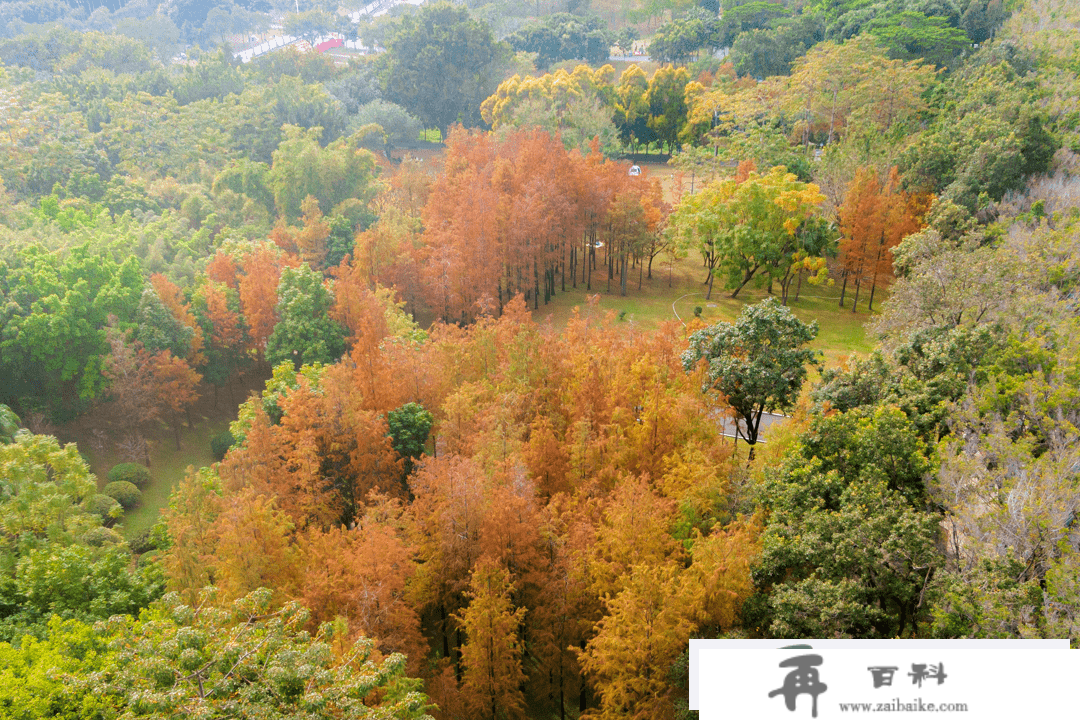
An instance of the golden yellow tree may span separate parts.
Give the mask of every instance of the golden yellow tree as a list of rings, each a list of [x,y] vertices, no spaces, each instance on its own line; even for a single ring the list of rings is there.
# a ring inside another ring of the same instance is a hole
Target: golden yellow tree
[[[462,651],[462,660],[464,667],[463,689],[467,703],[474,712],[474,717],[486,717],[492,720],[524,718],[524,699],[522,688],[525,678],[522,668],[523,645],[518,633],[525,614],[525,608],[514,608],[511,598],[513,587],[509,573],[494,562],[485,558],[477,563],[470,580],[469,605],[456,617],[468,636]]]

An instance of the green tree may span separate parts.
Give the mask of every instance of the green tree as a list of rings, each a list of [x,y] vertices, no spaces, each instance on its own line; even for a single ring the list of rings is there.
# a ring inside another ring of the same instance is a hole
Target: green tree
[[[801,182],[781,165],[764,175],[752,171],[744,181],[726,179],[711,183],[697,193],[685,196],[669,218],[670,231],[685,245],[698,244],[709,268],[709,297],[714,275],[722,275],[734,298],[750,282],[761,275],[767,278],[771,289],[773,280],[779,281],[785,303],[792,272],[797,263],[826,255],[831,247],[831,234],[818,217],[819,207],[824,198],[815,184]],[[819,276],[824,272],[823,263],[811,264]]]
[[[672,67],[668,66],[659,68],[650,79],[644,100],[649,107],[647,125],[655,134],[658,141],[667,144],[669,153],[674,150],[687,121],[686,87],[689,81],[689,76],[685,67]]]
[[[824,26],[816,14],[804,14],[793,19],[784,21],[772,28],[750,30],[739,35],[733,43],[729,59],[738,75],[763,79],[770,76],[791,74],[791,62],[806,54],[807,50],[825,39]]]
[[[648,124],[649,114],[649,103],[647,97],[649,84],[646,74],[637,64],[632,64],[621,74],[615,93],[613,120],[618,130],[623,143],[635,151],[638,143],[645,143],[646,147],[657,138]]]
[[[580,60],[596,66],[606,63],[613,40],[604,21],[596,16],[582,16],[569,13],[554,13],[521,28],[508,38],[507,42],[516,50],[538,54],[536,65],[538,70],[544,71],[553,63],[566,60]]]
[[[419,117],[427,126],[438,128],[445,139],[450,124],[458,122],[471,126],[480,125],[479,108],[482,101],[493,93],[500,79],[496,74],[496,66],[510,52],[506,45],[496,42],[488,25],[470,18],[467,9],[454,7],[447,3],[423,6],[418,13],[405,16],[386,44],[386,51],[380,58],[380,74],[385,97]]]
[[[812,637],[894,637],[918,634],[918,622],[928,619],[927,603],[922,603],[924,587],[942,561],[937,549],[940,517],[929,505],[923,478],[932,467],[930,453],[905,415],[898,408],[880,407],[871,412],[856,411],[816,417],[811,429],[773,472],[768,470],[758,495],[770,514],[762,541],[761,565],[753,572],[757,587],[768,594],[750,601],[751,608],[767,605],[764,616],[753,617],[771,636],[789,638]]]
[[[0,541],[0,638],[9,639],[44,623],[50,614],[96,620],[118,613],[136,613],[159,595],[162,589],[160,573],[155,567],[132,568],[130,552],[120,535],[102,526],[102,517],[92,509],[97,484],[72,443],[62,449],[54,437],[19,433],[11,443],[0,445],[0,526],[5,529]]]
[[[423,455],[428,437],[434,422],[434,416],[419,403],[411,402],[387,413],[387,422],[394,450],[404,459],[404,473],[406,477],[411,474],[414,463]]]
[[[13,441],[16,434],[20,428],[20,421],[17,415],[6,405],[0,404],[0,443],[9,443]]]
[[[405,656],[395,653],[379,663],[369,660],[375,643],[362,636],[340,657],[333,648],[342,642],[342,627],[323,624],[314,635],[305,630],[311,614],[294,602],[275,610],[270,606],[271,590],[260,589],[226,607],[214,607],[212,587],[204,593],[198,606],[187,606],[176,593],[169,594],[140,621],[114,617],[107,626],[119,667],[114,674],[100,676],[92,681],[103,695],[117,697],[127,706],[127,717],[217,717],[321,720],[384,717],[425,719],[426,697],[415,690],[420,684],[404,677]],[[376,708],[365,701],[372,696],[382,697]]]
[[[305,264],[297,268],[284,268],[278,287],[278,303],[276,310],[279,320],[267,342],[266,358],[273,365],[291,361],[298,370],[303,365],[318,363],[331,364],[339,358],[345,350],[345,332],[342,327],[328,317],[328,313],[333,303],[333,295],[325,285],[322,275]]]
[[[962,30],[950,24],[948,18],[939,16],[929,17],[918,11],[906,10],[889,16],[876,18],[866,25],[867,31],[876,36],[889,50],[894,57],[906,60],[922,58],[939,66],[949,65],[960,52],[971,45],[971,41]]]
[[[283,30],[286,34],[302,38],[313,46],[317,38],[330,32],[334,25],[334,18],[327,12],[320,10],[310,10],[302,13],[291,13],[286,17]]]
[[[961,26],[973,43],[982,43],[991,38],[997,29],[1009,15],[1002,0],[969,0],[960,21]]]
[[[224,190],[228,190],[251,199],[264,205],[269,213],[273,213],[275,208],[273,194],[270,188],[270,167],[266,164],[242,159],[219,172],[214,178],[212,186],[212,193],[216,196],[221,194]]]
[[[713,14],[699,10],[693,10],[687,17],[676,19],[658,28],[647,50],[651,58],[659,62],[680,65],[687,64],[703,50],[713,51],[723,45],[720,19]]]
[[[105,380],[101,373],[103,356],[108,352],[104,329],[111,314],[122,323],[132,323],[145,285],[138,259],[132,256],[119,264],[109,256],[96,253],[86,244],[68,251],[64,258],[33,245],[20,251],[17,265],[0,274],[0,370],[5,380],[0,386],[0,398],[23,412],[29,409],[44,408],[57,418],[70,418],[104,390]]]
[[[768,28],[774,20],[790,15],[791,11],[783,4],[762,0],[722,0],[723,15],[719,35],[719,47],[731,47],[737,37],[742,33],[750,30]]]
[[[159,62],[165,64],[169,62],[176,51],[180,33],[175,23],[166,16],[155,12],[147,17],[139,18],[127,17],[118,21],[116,25],[116,32],[142,42],[155,53]]]
[[[377,169],[371,152],[358,146],[362,138],[358,135],[339,139],[322,149],[317,142],[322,130],[318,128],[306,130],[297,126],[285,125],[286,138],[273,153],[273,162],[268,179],[279,213],[290,222],[295,222],[302,216],[302,203],[309,194],[315,198],[323,215],[328,215],[339,203],[355,198],[365,204],[375,197],[379,187],[376,181]]]
[[[375,99],[358,107],[351,126],[357,130],[371,124],[378,125],[382,132],[373,134],[376,139],[365,138],[362,142],[366,147],[383,151],[387,155],[395,146],[416,141],[424,127],[420,120],[400,106],[380,99]]]
[[[173,355],[180,358],[188,357],[191,349],[191,343],[194,333],[193,329],[180,322],[165,306],[153,288],[148,285],[144,290],[137,310],[134,340],[141,343],[147,352],[154,353],[164,350],[170,350]]]
[[[41,637],[26,634],[15,644],[0,643],[0,720],[51,717],[66,720],[111,720],[116,717],[119,706],[116,698],[101,695],[86,683],[73,682],[73,678],[85,678],[94,673],[111,671],[115,666],[115,655],[107,648],[107,639],[94,632],[92,626],[77,620],[65,620],[53,615]]]
[[[760,303],[746,307],[734,324],[723,322],[693,333],[689,347],[682,355],[683,368],[689,373],[704,361],[703,392],[716,391],[723,396],[745,426],[746,439],[752,449],[757,442],[762,412],[791,410],[806,377],[806,364],[820,365],[819,353],[804,346],[814,340],[819,330],[816,321],[808,325],[799,320],[788,308],[782,306],[772,297]]]

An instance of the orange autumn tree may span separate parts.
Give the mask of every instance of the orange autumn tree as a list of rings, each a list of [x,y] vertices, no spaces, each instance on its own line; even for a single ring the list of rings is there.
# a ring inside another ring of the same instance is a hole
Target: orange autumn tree
[[[583,282],[591,289],[592,273],[597,267],[599,247],[610,280],[618,275],[625,286],[629,260],[640,262],[650,247],[650,260],[659,252],[649,240],[667,210],[656,183],[628,176],[627,164],[605,160],[596,147],[585,157],[577,151],[567,152],[560,141],[541,129],[511,131],[499,137],[457,129],[448,138],[443,171],[433,182],[424,212],[423,246],[417,251],[427,304],[445,322],[467,323],[484,314],[498,315],[509,299],[521,294],[534,309],[570,284],[576,288],[579,270]],[[607,212],[618,193],[627,192],[618,224]],[[613,246],[611,233],[619,238]]]
[[[202,330],[188,303],[184,299],[182,290],[160,273],[154,273],[150,278],[151,285],[164,305],[178,322],[192,329],[193,333],[190,343],[190,349],[185,359],[192,367],[200,367],[206,363],[206,359],[202,352],[205,341]]]
[[[208,263],[206,273],[208,278],[215,283],[220,283],[231,289],[236,290],[238,286],[239,272],[239,265],[235,257],[219,248]]]
[[[299,267],[299,262],[296,257],[282,251],[271,244],[263,243],[244,256],[241,262],[242,275],[237,284],[243,314],[249,329],[249,335],[253,349],[260,353],[265,351],[267,340],[273,332],[278,320],[275,308],[278,302],[277,289],[283,267]]]
[[[299,594],[317,622],[328,622],[340,617],[347,621],[352,635],[364,635],[377,640],[379,651],[384,655],[399,651],[407,656],[411,674],[418,672],[424,653],[424,641],[421,633],[419,616],[407,599],[408,585],[417,568],[412,559],[413,550],[397,526],[402,510],[400,502],[384,497],[372,497],[373,501],[366,515],[352,528],[338,526],[322,530],[314,527],[299,539],[300,551],[304,559]]]
[[[270,233],[270,239],[285,252],[295,255],[314,269],[321,271],[325,270],[328,251],[328,240],[330,233],[330,227],[323,219],[323,214],[319,207],[317,199],[309,195],[301,202],[302,218],[302,225],[298,228],[286,224],[282,218]]]
[[[193,426],[189,413],[190,407],[199,397],[198,388],[203,376],[194,370],[184,360],[174,357],[168,349],[151,356],[148,362],[151,379],[155,389],[157,405],[161,408],[161,414],[171,418],[177,451],[181,449],[180,426],[183,418],[187,416],[189,428]]]
[[[606,613],[597,625],[596,633],[580,654],[581,665],[596,687],[600,700],[599,707],[590,716],[604,720],[630,717],[662,720],[674,717],[676,691],[666,676],[694,634],[702,601],[702,588],[675,562],[660,564],[639,564],[631,568],[623,589],[616,594],[605,596]]]
[[[250,414],[243,443],[233,448],[219,467],[227,489],[235,489],[249,485],[275,499],[299,529],[310,526],[325,527],[339,523],[350,523],[363,515],[367,496],[373,491],[404,497],[405,491],[401,484],[402,462],[393,448],[384,416],[363,407],[363,398],[346,384],[336,382],[333,374],[327,371],[326,380],[319,385],[303,374],[297,377],[296,386],[274,400],[281,413],[279,422],[272,423],[261,403],[249,403],[245,406]]]
[[[495,148],[487,135],[469,134],[459,128],[450,135],[444,161],[445,171],[433,184],[424,212],[424,247],[419,252],[426,303],[446,322],[471,319],[479,310],[478,304],[486,295],[496,306],[500,279],[500,261],[504,240],[496,223],[497,193],[491,179]]]
[[[213,568],[215,583],[228,601],[240,598],[261,587],[273,588],[279,602],[295,592],[299,569],[297,553],[291,538],[293,526],[288,517],[277,507],[273,499],[256,492],[252,487],[246,487],[223,498],[211,530],[214,541]]]
[[[451,658],[452,644],[460,648],[461,637],[451,617],[465,605],[465,595],[473,565],[480,555],[479,536],[486,508],[484,480],[477,465],[467,458],[446,455],[426,460],[410,478],[410,486],[416,498],[410,507],[410,531],[420,564],[417,570],[416,597],[438,631],[443,657]]]
[[[204,378],[214,386],[216,408],[220,386],[227,386],[232,400],[232,387],[229,382],[240,370],[245,358],[244,350],[246,337],[242,317],[230,305],[229,295],[232,296],[233,307],[238,307],[238,297],[235,290],[224,284],[207,279],[196,291],[193,305],[205,330],[207,363],[204,369]]]
[[[856,288],[851,312],[856,312],[860,291],[863,285],[869,283],[871,287],[868,309],[872,310],[873,298],[878,285],[887,283],[892,275],[892,261],[891,250],[906,236],[921,229],[930,198],[924,195],[910,194],[901,189],[898,170],[895,166],[891,168],[885,181],[881,181],[877,171],[871,167],[864,166],[858,170],[838,211],[841,234],[839,258],[843,282],[839,304],[842,308],[849,279]]]
[[[425,677],[427,691],[442,705],[441,717],[482,717],[520,707],[555,714],[646,712],[662,718],[672,709],[671,652],[693,632],[732,628],[749,584],[748,566],[756,548],[751,533],[730,519],[730,454],[693,378],[682,372],[680,327],[666,326],[656,333],[628,332],[595,303],[574,315],[563,332],[535,324],[521,295],[504,304],[502,317],[483,315],[467,326],[435,324],[421,340],[402,339],[389,331],[388,307],[369,287],[363,273],[347,263],[336,270],[344,300],[337,310],[353,333],[353,354],[331,367],[277,371],[265,395],[244,406],[236,444],[220,465],[223,498],[263,496],[292,527],[287,538],[298,554],[293,580],[280,579],[282,593],[309,603],[319,620],[341,617],[352,633],[370,634],[383,652],[402,650]],[[434,414],[431,452],[403,487],[382,415],[414,400]],[[486,604],[497,611],[478,615],[490,629],[513,616],[501,636],[520,645],[520,665],[508,660],[484,675],[483,623],[469,615]],[[191,517],[177,527],[197,541],[200,551],[184,558],[185,573],[196,576],[198,557],[214,557],[219,541],[199,541]],[[500,579],[489,592],[475,583],[486,574]],[[680,599],[682,610],[665,611],[670,595]],[[225,578],[225,565],[205,572]]]

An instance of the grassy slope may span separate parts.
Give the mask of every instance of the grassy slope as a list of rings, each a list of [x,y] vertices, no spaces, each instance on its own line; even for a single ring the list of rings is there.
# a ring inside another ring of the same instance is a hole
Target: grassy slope
[[[702,284],[705,274],[699,259],[693,256],[673,264],[670,273],[672,286],[668,285],[669,268],[666,262],[654,261],[653,280],[644,279],[641,290],[637,290],[637,270],[630,273],[626,298],[618,295],[618,277],[612,281],[612,292],[606,292],[606,278],[603,267],[593,270],[593,293],[586,292],[579,280],[579,289],[557,294],[554,300],[546,306],[542,305],[534,314],[538,321],[550,320],[555,326],[565,325],[575,307],[585,306],[586,295],[600,293],[600,308],[626,313],[623,322],[633,322],[645,329],[655,328],[662,322],[676,320],[676,311],[685,323],[693,317],[695,307],[702,307],[701,317],[708,323],[734,320],[746,305],[756,303],[768,296],[765,289],[745,288],[736,299],[715,282],[711,299],[705,299],[707,288]],[[858,314],[851,314],[850,292],[846,310],[838,307],[839,289],[835,287],[813,287],[804,282],[801,298],[789,304],[796,316],[807,322],[815,320],[819,323],[819,336],[813,346],[823,352],[827,366],[836,366],[852,352],[867,353],[873,345],[864,328],[869,316],[864,302],[860,302]]]
[[[653,280],[644,279],[639,291],[637,268],[629,271],[626,298],[619,295],[618,277],[614,278],[609,293],[604,267],[593,269],[592,293],[587,293],[579,277],[578,289],[559,292],[549,305],[540,307],[534,314],[537,320],[550,319],[557,326],[563,326],[570,316],[573,307],[584,306],[588,294],[601,293],[601,307],[619,312],[626,311],[624,322],[635,322],[645,329],[655,328],[659,323],[676,319],[676,312],[685,323],[693,317],[695,307],[702,307],[702,318],[709,323],[734,320],[746,305],[758,302],[769,295],[764,288],[745,287],[736,299],[731,299],[720,283],[715,281],[711,298],[706,301],[705,273],[698,254],[692,251],[689,257],[671,266],[660,257],[653,261]],[[874,344],[864,329],[871,315],[867,312],[864,293],[856,315],[851,312],[851,293],[847,295],[846,309],[839,308],[839,287],[813,287],[804,282],[799,300],[788,303],[796,316],[805,321],[818,320],[819,336],[813,347],[822,351],[827,367],[838,366],[851,352],[868,353]],[[663,163],[643,163],[644,176],[660,180],[667,202],[673,202],[678,194],[676,186],[679,179],[673,168]],[[691,179],[683,176],[681,192],[691,191]],[[878,306],[888,295],[879,290],[875,299]],[[604,260],[601,251],[597,264]]]
[[[216,408],[213,401],[213,391],[203,386],[204,395],[193,409],[194,428],[183,427],[181,434],[181,449],[177,451],[171,427],[160,423],[143,431],[151,441],[151,482],[143,491],[142,502],[122,518],[117,527],[128,539],[153,525],[168,502],[172,490],[184,477],[188,466],[200,467],[210,465],[213,461],[210,451],[210,438],[216,433],[227,430],[229,422],[236,418],[237,405],[253,390],[262,388],[265,376],[251,372],[248,377],[236,382],[233,390],[235,402],[230,402],[227,393],[222,392]],[[107,483],[107,473],[115,464],[123,462],[113,442],[97,442],[92,432],[94,428],[106,429],[106,423],[94,412],[60,428],[55,432],[62,442],[76,442],[80,451],[89,458],[91,471],[96,475],[99,489]]]

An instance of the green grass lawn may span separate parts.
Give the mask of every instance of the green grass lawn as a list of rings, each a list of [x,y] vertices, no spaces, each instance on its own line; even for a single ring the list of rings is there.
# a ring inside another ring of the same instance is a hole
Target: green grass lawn
[[[155,524],[163,508],[167,507],[170,493],[184,476],[188,466],[202,467],[214,462],[210,452],[210,439],[213,434],[227,429],[229,420],[222,418],[197,417],[194,429],[184,427],[181,434],[181,450],[177,450],[171,429],[163,427],[154,428],[151,452],[151,481],[142,491],[142,501],[137,507],[125,513],[115,527],[128,539]],[[115,465],[125,461],[110,443],[97,446],[80,432],[64,427],[61,432],[64,442],[78,442],[79,451],[88,457],[91,471],[96,475],[99,490],[108,483],[107,473]]]
[[[645,278],[639,291],[637,271],[633,269],[628,276],[627,297],[619,296],[618,277],[612,279],[611,292],[607,292],[606,270],[600,266],[593,271],[592,292],[586,292],[579,278],[579,289],[556,294],[553,301],[535,311],[533,316],[540,322],[550,321],[557,327],[565,325],[575,307],[585,307],[588,295],[600,294],[600,308],[624,313],[622,323],[635,323],[641,328],[654,329],[662,322],[677,321],[676,312],[683,322],[690,322],[696,307],[702,307],[701,318],[708,323],[734,320],[746,305],[758,302],[769,296],[764,288],[745,287],[735,299],[715,280],[711,299],[706,299],[707,288],[702,282],[706,275],[699,259],[692,255],[669,268],[667,262],[654,261],[652,280]],[[838,307],[839,287],[812,286],[804,281],[800,298],[788,302],[797,317],[806,322],[816,320],[819,325],[819,335],[813,346],[823,352],[827,368],[837,365],[852,352],[868,353],[873,344],[864,327],[871,315],[867,312],[865,302],[861,302],[857,315],[851,312],[850,292],[845,308]]]
[[[211,465],[214,461],[210,449],[210,440],[213,435],[228,429],[229,423],[236,417],[237,405],[253,390],[262,388],[265,378],[256,371],[235,383],[232,402],[223,391],[216,406],[211,391],[203,388],[205,394],[194,407],[191,414],[195,422],[194,428],[183,427],[181,433],[181,449],[177,450],[172,428],[161,422],[143,431],[151,441],[151,481],[142,491],[142,502],[122,517],[115,527],[128,539],[152,526],[167,506],[172,489],[184,478],[189,466],[197,468]],[[115,465],[124,461],[111,439],[104,442],[97,441],[93,432],[94,428],[107,429],[101,419],[91,412],[74,422],[58,428],[56,435],[65,443],[76,442],[80,451],[89,459],[90,469],[96,476],[99,489],[107,484],[107,473]]]
[[[197,423],[194,429],[185,429],[181,436],[181,450],[177,450],[171,435],[162,437],[156,444],[151,454],[152,481],[144,490],[141,504],[126,514],[123,519],[121,532],[129,539],[153,525],[160,515],[161,510],[168,506],[169,497],[173,489],[184,477],[188,466],[201,467],[214,463],[210,450],[210,439],[214,434],[228,429],[228,421],[221,419],[206,419]]]

